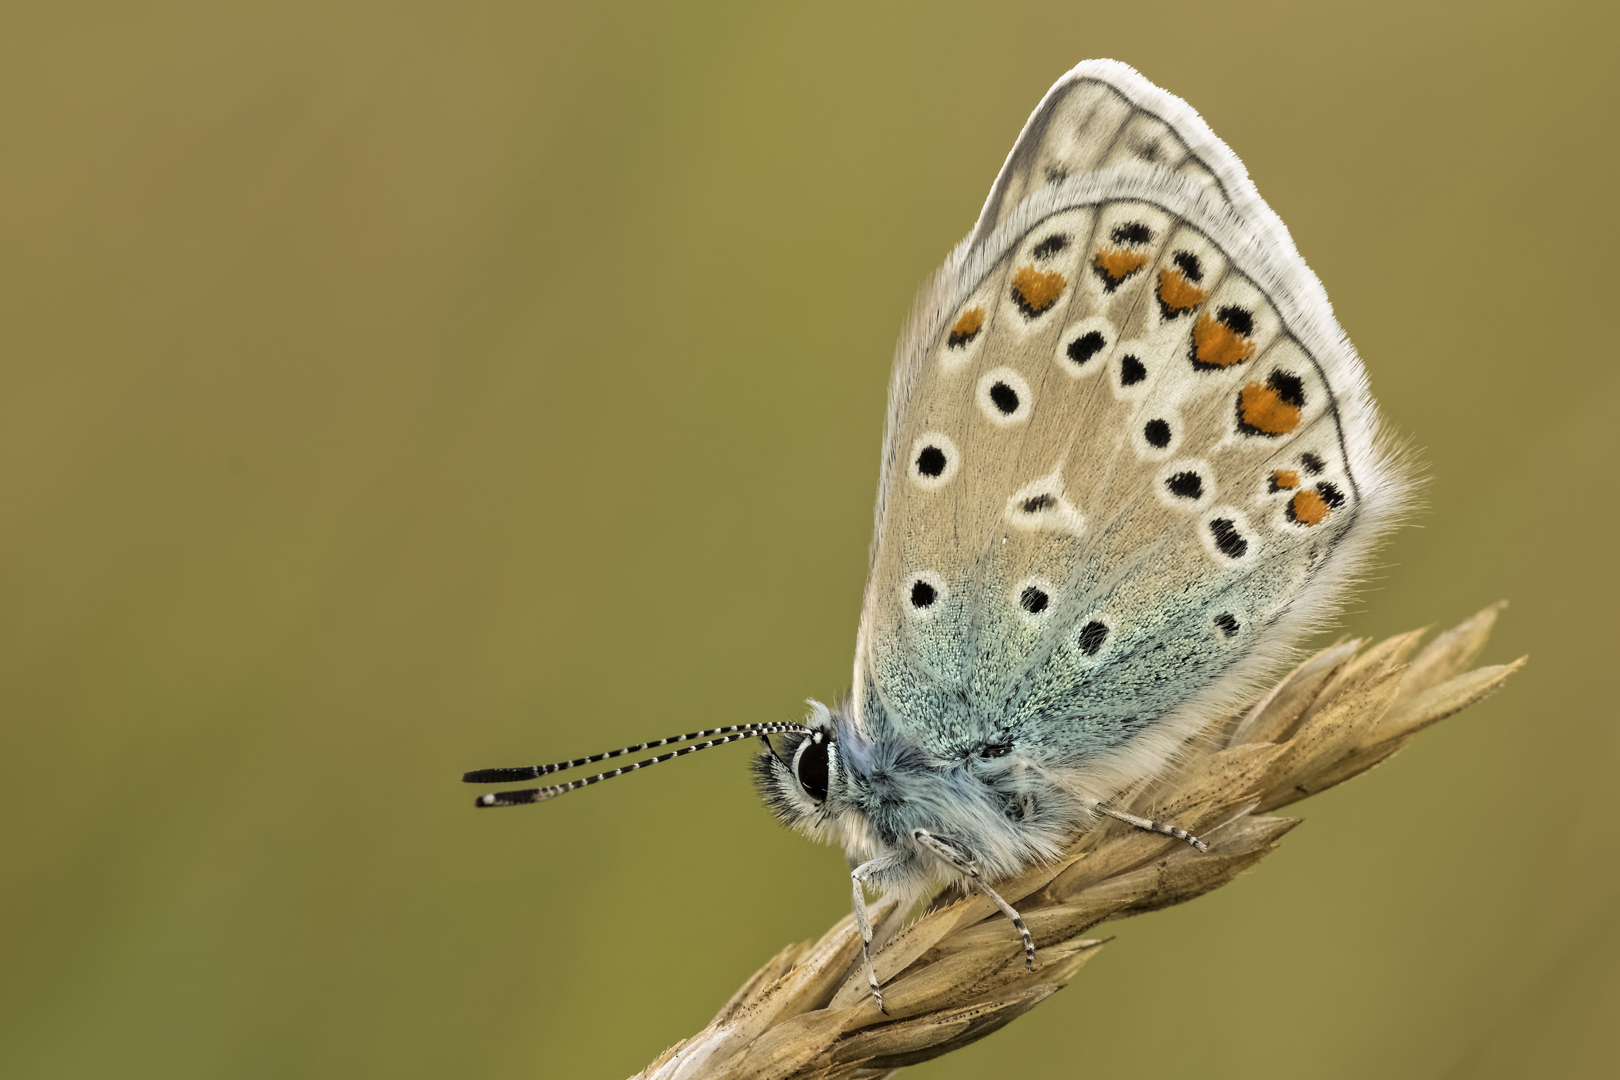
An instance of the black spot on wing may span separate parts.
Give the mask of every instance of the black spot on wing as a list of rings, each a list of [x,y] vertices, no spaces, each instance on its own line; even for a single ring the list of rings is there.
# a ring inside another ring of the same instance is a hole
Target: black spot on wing
[[[1082,628],[1078,637],[1078,644],[1081,652],[1088,656],[1094,656],[1099,652],[1106,640],[1109,632],[1108,627],[1100,621],[1093,620],[1086,623]]]
[[[1196,499],[1203,495],[1203,487],[1200,475],[1194,471],[1184,471],[1171,476],[1166,482],[1166,486],[1171,493],[1181,498]]]
[[[1146,224],[1134,222],[1124,224],[1117,227],[1111,232],[1111,239],[1117,244],[1141,245],[1150,242],[1153,237],[1153,232]]]
[[[1233,520],[1224,518],[1217,518],[1210,522],[1209,527],[1218,549],[1227,556],[1234,559],[1240,558],[1247,552],[1249,544],[1247,539],[1242,536]]]
[[[1062,234],[1055,233],[1041,240],[1032,250],[1032,255],[1037,259],[1044,260],[1049,259],[1066,249],[1069,245],[1069,238]]]
[[[1010,386],[1004,382],[997,382],[989,389],[989,397],[998,411],[1005,415],[1010,415],[1016,412],[1019,406],[1019,398],[1017,392]]]
[[[1078,365],[1086,363],[1105,347],[1106,342],[1104,336],[1100,332],[1093,330],[1078,337],[1067,346],[1066,352],[1069,359]]]
[[[1218,310],[1216,317],[1217,321],[1236,333],[1246,337],[1252,336],[1254,328],[1254,320],[1252,314],[1246,309],[1235,306],[1224,306]]]

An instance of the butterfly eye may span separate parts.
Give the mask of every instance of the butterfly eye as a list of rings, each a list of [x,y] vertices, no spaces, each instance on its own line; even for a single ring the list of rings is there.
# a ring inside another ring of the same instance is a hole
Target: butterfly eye
[[[802,744],[795,762],[795,775],[802,789],[815,801],[822,802],[826,799],[829,776],[829,742],[824,735],[818,733],[813,735]]]

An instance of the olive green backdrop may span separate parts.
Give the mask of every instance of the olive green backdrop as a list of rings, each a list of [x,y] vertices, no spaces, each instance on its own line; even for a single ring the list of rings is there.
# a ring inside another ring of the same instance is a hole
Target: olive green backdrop
[[[557,759],[706,725],[799,718],[805,695],[835,696],[847,681],[865,559],[890,348],[916,288],[967,229],[1022,122],[1051,82],[1080,58],[1116,56],[1193,103],[1242,157],[1328,287],[1390,417],[1428,463],[1429,510],[1387,548],[1386,569],[1344,619],[1348,631],[1383,635],[1512,600],[1485,661],[1532,657],[1500,696],[1435,730],[1387,767],[1300,808],[1308,822],[1255,872],[1198,903],[1129,922],[1073,987],[1009,1029],[917,1076],[1582,1077],[1620,1068],[1609,1030],[1620,1010],[1616,604],[1616,18],[1604,5],[1165,3],[677,5],[119,4],[11,7],[0,35],[0,1072],[9,1077],[623,1077],[701,1025],[762,960],[848,910],[842,855],[782,831],[759,805],[736,747],[532,809],[477,813],[463,769]]]

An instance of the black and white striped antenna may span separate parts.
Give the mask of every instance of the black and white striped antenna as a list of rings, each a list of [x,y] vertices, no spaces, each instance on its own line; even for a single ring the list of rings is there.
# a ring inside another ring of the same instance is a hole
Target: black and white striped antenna
[[[701,750],[745,739],[757,737],[769,747],[767,735],[792,732],[808,733],[811,729],[796,723],[775,722],[722,727],[664,738],[578,759],[538,766],[482,769],[465,773],[462,780],[469,783],[500,783],[539,778],[568,769],[595,763],[652,748],[697,740],[706,740],[670,752],[565,784],[485,794],[475,800],[476,807],[501,807],[541,802],[580,788]]]

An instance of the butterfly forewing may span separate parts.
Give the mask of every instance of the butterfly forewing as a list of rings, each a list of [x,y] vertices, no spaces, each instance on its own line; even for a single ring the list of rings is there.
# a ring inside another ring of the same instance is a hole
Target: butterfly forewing
[[[1357,516],[1360,493],[1340,399],[1365,426],[1360,374],[1314,280],[1236,159],[1187,107],[1118,65],[1084,65],[1050,92],[1009,157],[977,227],[935,291],[935,310],[901,352],[857,669],[857,714],[898,727],[913,745],[946,761],[1009,738],[1060,766],[1125,743],[1161,719],[1182,713],[1267,644],[1272,631],[1305,612],[1332,553]],[[1359,432],[1364,468],[1372,468],[1370,429]]]
[[[1114,61],[1093,61],[1079,66],[1050,90],[1026,125],[988,197],[969,243],[981,243],[1029,197],[1042,187],[1105,168],[1142,161],[1176,173],[1231,200],[1245,175],[1240,163],[1187,105]]]

